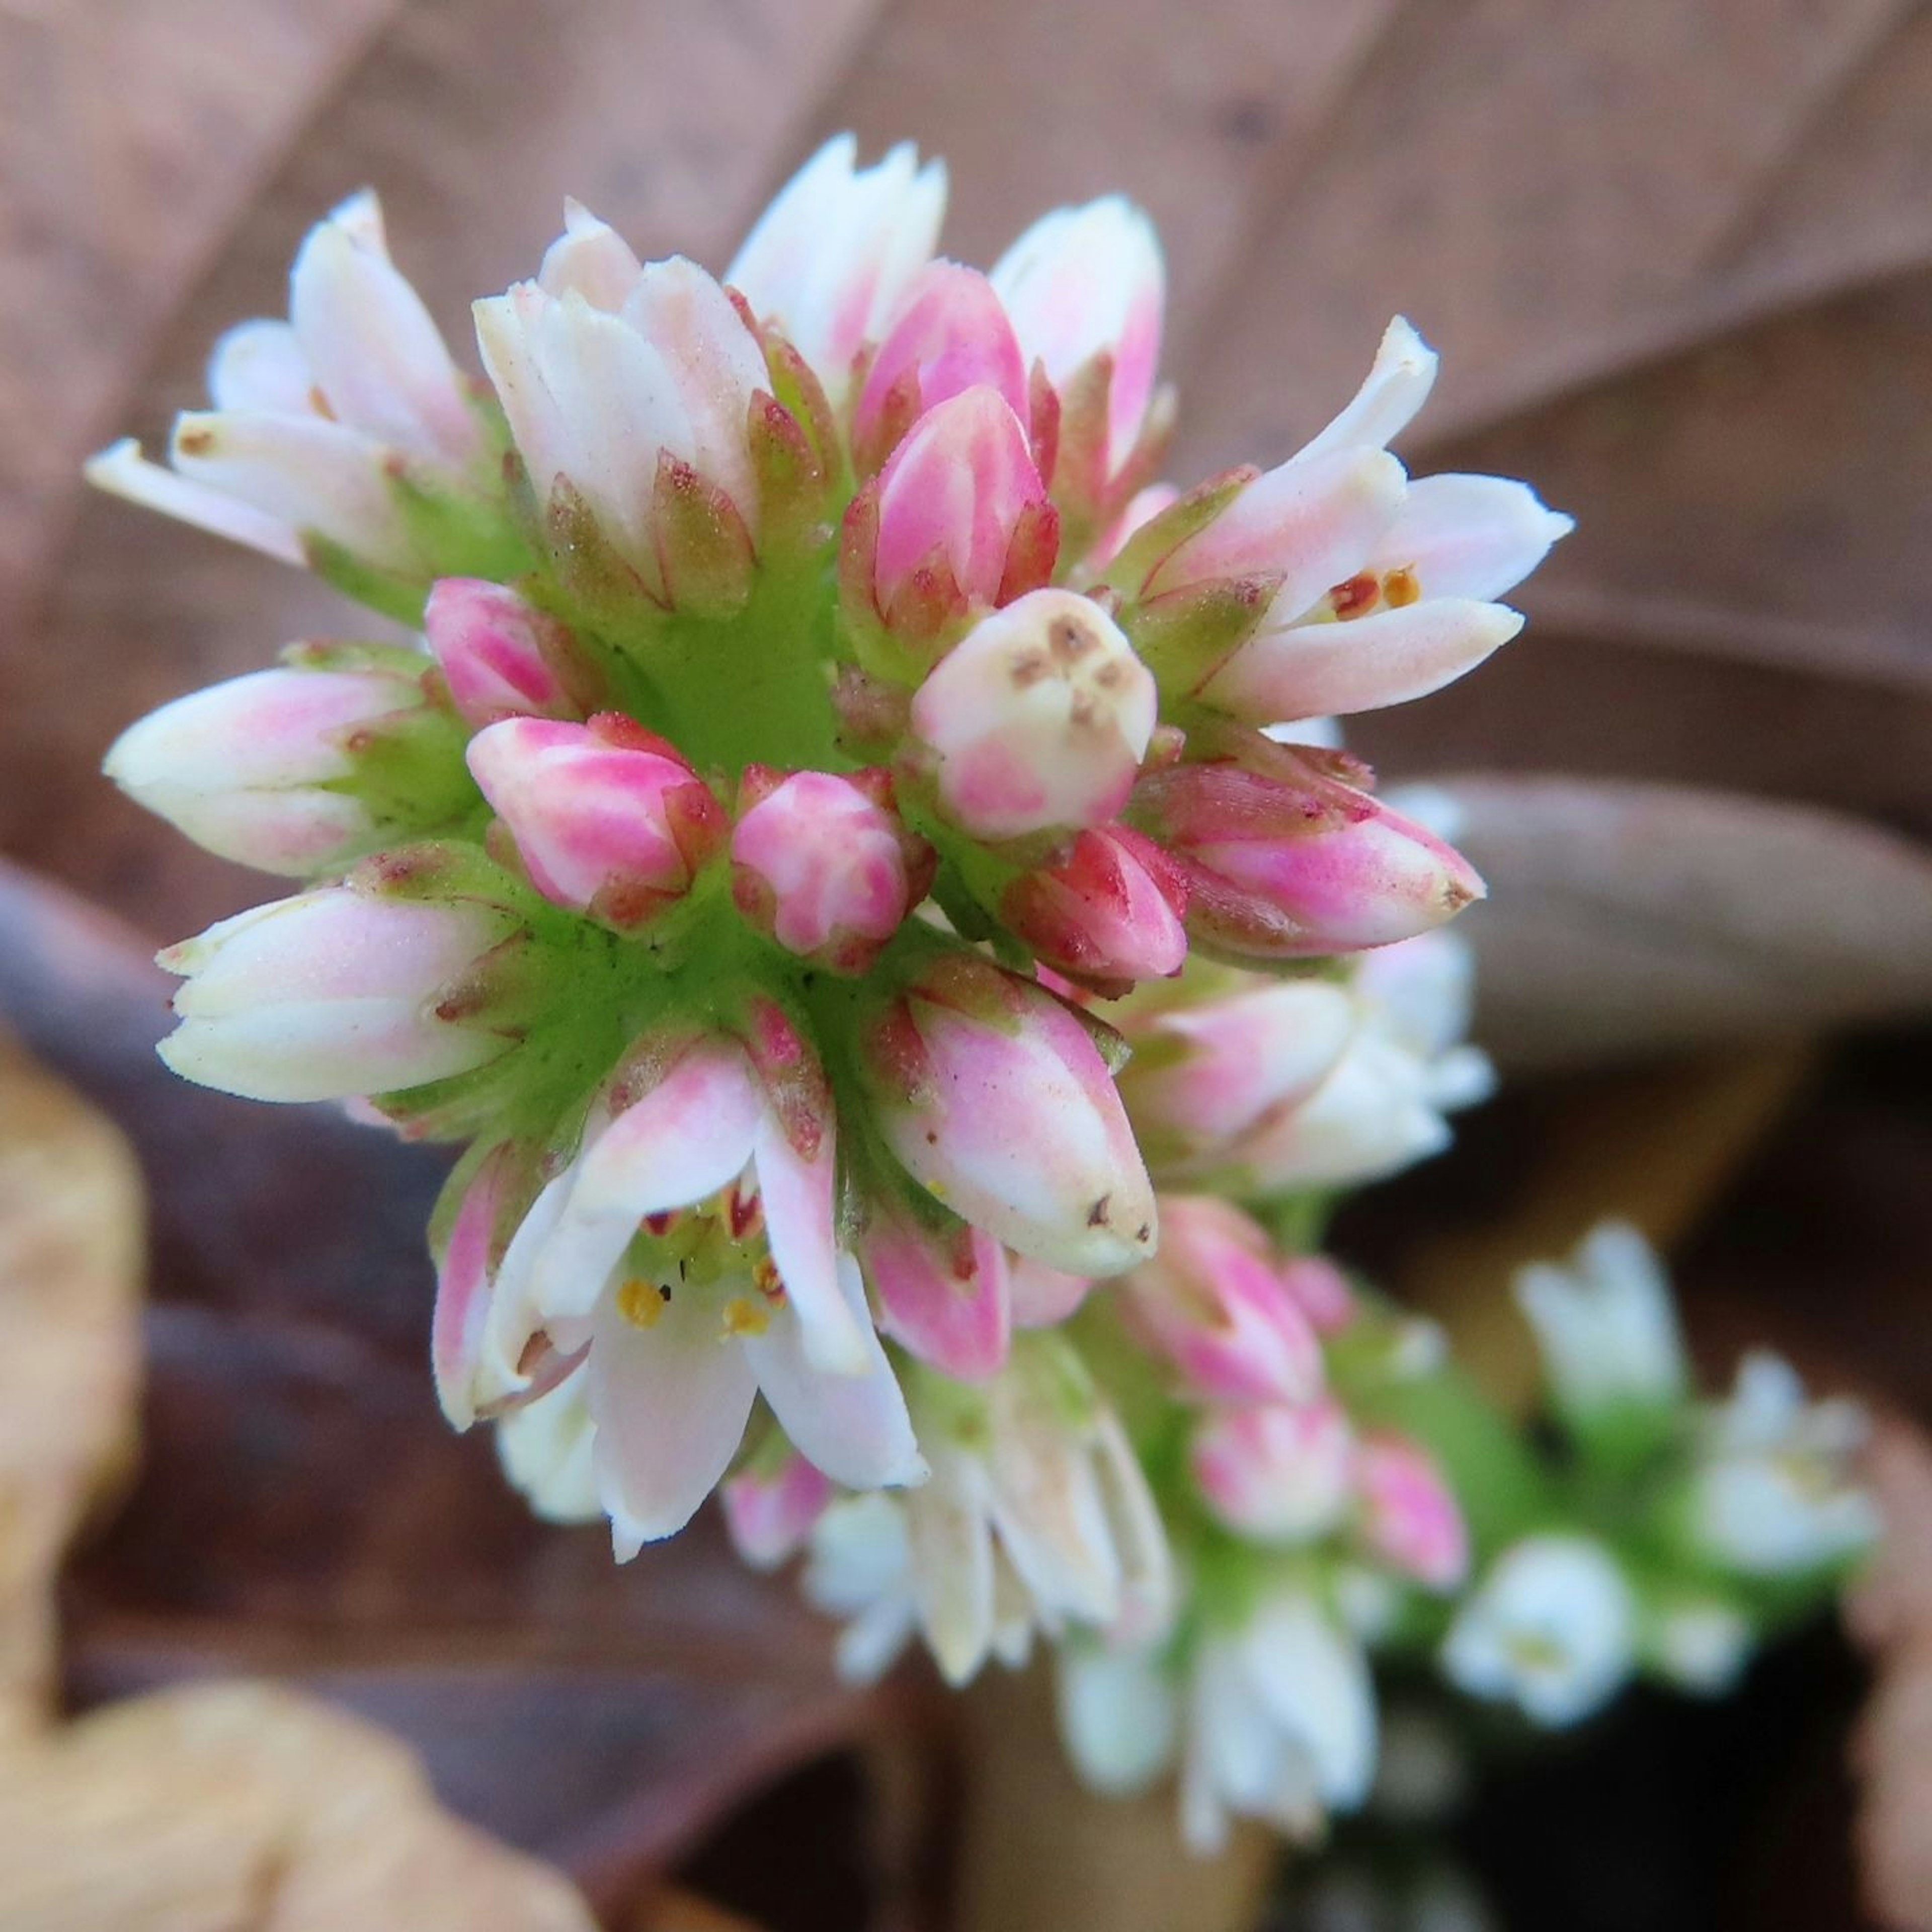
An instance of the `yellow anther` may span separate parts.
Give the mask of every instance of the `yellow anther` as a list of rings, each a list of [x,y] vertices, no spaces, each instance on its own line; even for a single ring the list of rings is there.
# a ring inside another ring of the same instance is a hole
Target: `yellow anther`
[[[660,1322],[670,1298],[669,1289],[638,1276],[625,1280],[616,1292],[617,1310],[626,1322],[640,1329],[648,1330]]]
[[[1382,581],[1382,592],[1386,604],[1391,608],[1404,608],[1418,602],[1423,592],[1413,566],[1398,567],[1384,574]]]
[[[771,1318],[770,1310],[760,1302],[748,1296],[734,1296],[724,1306],[722,1318],[724,1334],[730,1339],[761,1336],[769,1328]]]

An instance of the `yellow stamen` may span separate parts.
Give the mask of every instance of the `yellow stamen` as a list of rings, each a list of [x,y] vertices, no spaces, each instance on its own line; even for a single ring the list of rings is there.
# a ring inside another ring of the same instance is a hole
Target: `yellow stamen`
[[[755,1337],[766,1333],[771,1320],[770,1309],[748,1296],[732,1297],[724,1306],[722,1317],[724,1334],[728,1338]]]
[[[670,1298],[669,1289],[638,1276],[625,1280],[616,1292],[617,1310],[626,1322],[643,1330],[652,1328],[661,1320]]]

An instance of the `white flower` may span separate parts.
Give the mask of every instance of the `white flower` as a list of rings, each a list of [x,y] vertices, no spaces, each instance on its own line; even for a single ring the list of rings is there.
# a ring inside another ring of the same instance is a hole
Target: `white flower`
[[[923,1635],[948,1682],[963,1684],[993,1655],[1012,1665],[1024,1660],[1036,1628],[1052,1635],[1072,1627],[1120,1630],[1142,1640],[1164,1629],[1172,1610],[1170,1563],[1157,1508],[1117,1419],[1087,1389],[1069,1385],[1074,1358],[1043,1338],[1018,1343],[1006,1370],[976,1397],[921,1411],[921,1440],[932,1472],[929,1483],[895,1502],[896,1526],[875,1504],[856,1515],[853,1502],[836,1503],[814,1532],[805,1588],[819,1606],[854,1619],[841,1649],[842,1668],[862,1677],[882,1670],[915,1630]]]
[[[1756,1576],[1785,1575],[1843,1562],[1865,1548],[1878,1533],[1879,1518],[1871,1498],[1853,1480],[1853,1460],[1868,1436],[1868,1420],[1857,1404],[1840,1400],[1807,1404],[1802,1381],[1790,1365],[1767,1352],[1755,1352],[1741,1364],[1733,1394],[1706,1418],[1702,1446],[1704,1460],[1693,1483],[1692,1532],[1709,1555],[1738,1572]]]
[[[1258,1817],[1298,1838],[1313,1836],[1330,1811],[1355,1810],[1366,1798],[1374,1777],[1377,1748],[1376,1706],[1367,1658],[1358,1642],[1307,1592],[1296,1586],[1268,1597],[1238,1631],[1207,1636],[1191,1664],[1180,1794],[1184,1833],[1192,1849],[1207,1854],[1226,1844],[1229,1814]]]
[[[1472,1696],[1515,1703],[1533,1722],[1552,1728],[1567,1726],[1589,1716],[1609,1702],[1628,1682],[1634,1666],[1638,1614],[1633,1593],[1609,1550],[1593,1539],[1552,1533],[1527,1538],[1503,1554],[1460,1611],[1442,1649],[1442,1666],[1452,1682]]]
[[[317,536],[378,566],[412,573],[422,566],[399,507],[394,484],[401,472],[447,494],[487,488],[487,438],[469,388],[418,296],[389,260],[377,198],[367,190],[344,202],[309,232],[291,272],[290,320],[244,321],[218,343],[208,371],[213,409],[181,417],[172,441],[172,473],[146,461],[133,442],[117,443],[88,465],[88,478],[102,488],[290,562],[304,560],[304,538]]]
[[[596,1427],[596,1482],[622,1557],[681,1528],[725,1473],[761,1394],[796,1448],[824,1472],[851,1488],[918,1483],[926,1474],[896,1379],[872,1326],[856,1263],[838,1248],[834,1225],[832,1137],[828,1118],[808,1148],[796,1144],[736,1042],[711,1037],[688,1046],[641,1096],[620,1110],[601,1102],[576,1161],[539,1195],[508,1246],[466,1375],[452,1375],[459,1419],[476,1403],[513,1401],[535,1386],[531,1343],[540,1336],[563,1357],[584,1354],[584,1397]],[[646,1217],[704,1210],[720,1198],[712,1279],[690,1278],[675,1261],[626,1258]]]
[[[1574,1418],[1625,1404],[1665,1408],[1682,1400],[1688,1381],[1681,1334],[1666,1275],[1657,1256],[1640,1231],[1626,1223],[1611,1220],[1599,1226],[1580,1244],[1568,1265],[1538,1264],[1520,1270],[1514,1285],[1517,1302],[1533,1328],[1558,1410]]]

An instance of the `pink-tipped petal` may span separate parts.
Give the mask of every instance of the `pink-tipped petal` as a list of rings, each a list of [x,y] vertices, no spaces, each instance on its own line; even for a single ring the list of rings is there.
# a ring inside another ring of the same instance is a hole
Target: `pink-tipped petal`
[[[476,579],[444,578],[433,586],[423,619],[430,647],[442,668],[452,700],[466,722],[480,728],[518,715],[574,722],[585,716],[583,701],[587,675],[567,626],[534,607],[507,586]],[[564,675],[566,668],[579,672],[574,681]]]
[[[1363,1531],[1370,1547],[1387,1563],[1433,1590],[1448,1591],[1457,1588],[1466,1577],[1469,1562],[1468,1539],[1462,1513],[1436,1460],[1418,1444],[1400,1437],[1382,1435],[1365,1440],[1358,1450],[1355,1473],[1363,1513]]]
[[[908,409],[920,413],[977,386],[987,387],[1004,400],[1017,418],[1024,420],[1030,408],[1027,371],[1012,328],[997,295],[983,274],[956,263],[940,261],[928,266],[908,291],[898,319],[873,360],[857,404],[853,433],[854,444],[862,450],[876,440],[888,412]]]
[[[506,719],[478,732],[467,750],[470,767],[486,799],[508,826],[533,882],[547,897],[573,910],[605,911],[619,926],[634,923],[688,889],[704,850],[692,839],[710,825],[722,836],[722,814],[690,767],[667,744],[608,714],[586,725],[529,718]]]
[[[1215,1415],[1196,1432],[1191,1454],[1195,1476],[1213,1510],[1231,1527],[1262,1542],[1283,1544],[1302,1543],[1326,1534],[1340,1520],[1347,1505],[1354,1468],[1355,1444],[1346,1414],[1337,1402],[1324,1399],[1300,1406],[1273,1405],[1228,1410]]]

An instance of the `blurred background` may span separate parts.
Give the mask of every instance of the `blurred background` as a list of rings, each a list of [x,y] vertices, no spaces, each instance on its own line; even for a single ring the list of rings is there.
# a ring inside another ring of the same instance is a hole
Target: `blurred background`
[[[419,1750],[449,1814],[394,1862],[416,1882],[460,1864],[458,1818],[563,1868],[609,1926],[699,1926],[689,1887],[776,1931],[940,1925],[962,1810],[953,1714],[916,1672],[862,1698],[834,1685],[822,1630],[700,1534],[616,1572],[602,1535],[542,1528],[500,1486],[488,1443],[446,1435],[422,1372],[430,1282],[419,1232],[440,1163],[314,1110],[262,1110],[172,1084],[152,1058],[166,997],[149,952],[256,896],[256,884],[134,810],[97,775],[112,735],[156,704],[357,620],[319,584],[82,490],[82,458],[126,430],[159,442],[225,325],[281,307],[287,261],[309,223],[356,186],[380,188],[395,256],[458,342],[468,299],[530,272],[572,194],[652,255],[680,250],[719,266],[763,201],[825,134],[850,126],[868,152],[909,136],[952,166],[947,251],[983,263],[1042,207],[1119,188],[1150,208],[1170,254],[1177,476],[1285,456],[1352,391],[1390,314],[1405,312],[1444,356],[1436,398],[1403,450],[1414,466],[1521,475],[1580,525],[1523,596],[1529,631],[1475,676],[1351,734],[1388,780],[1450,780],[1493,897],[1467,924],[1483,955],[1482,1040],[1509,1079],[1450,1156],[1355,1209],[1340,1245],[1444,1315],[1502,1390],[1521,1376],[1501,1283],[1610,1210],[1642,1221],[1678,1261],[1695,1339],[1714,1371],[1761,1338],[1891,1417],[1885,1468],[1902,1510],[1927,1489],[1911,1419],[1932,1407],[1932,8],[1893,0],[716,0],[706,8],[598,0],[0,0],[0,1023],[131,1138],[149,1200],[93,1115],[16,1058],[0,1083],[0,1288],[22,1343],[0,1381],[1,1652],[28,1709],[51,1682],[68,1712],[210,1677],[274,1676],[379,1722]],[[1863,1658],[1830,1632],[1771,1660],[1732,1707],[1626,1706],[1588,1747],[1490,1781],[1459,1816],[1449,1856],[1500,1927],[1831,1928],[1932,1923],[1932,1583],[1894,1581]],[[466,1927],[575,1924],[542,1872],[508,1862]],[[1390,1927],[1342,1900],[1281,1905],[1283,1926]],[[5,1914],[8,1925],[226,1925],[222,1918],[145,1918]],[[216,1724],[208,1805],[252,1788]],[[145,1381],[134,1449],[135,1292],[146,1268]],[[263,1924],[358,1924],[280,1900]],[[50,1610],[51,1580],[80,1517],[89,1525]],[[0,1844],[28,1817],[0,1788]]]

